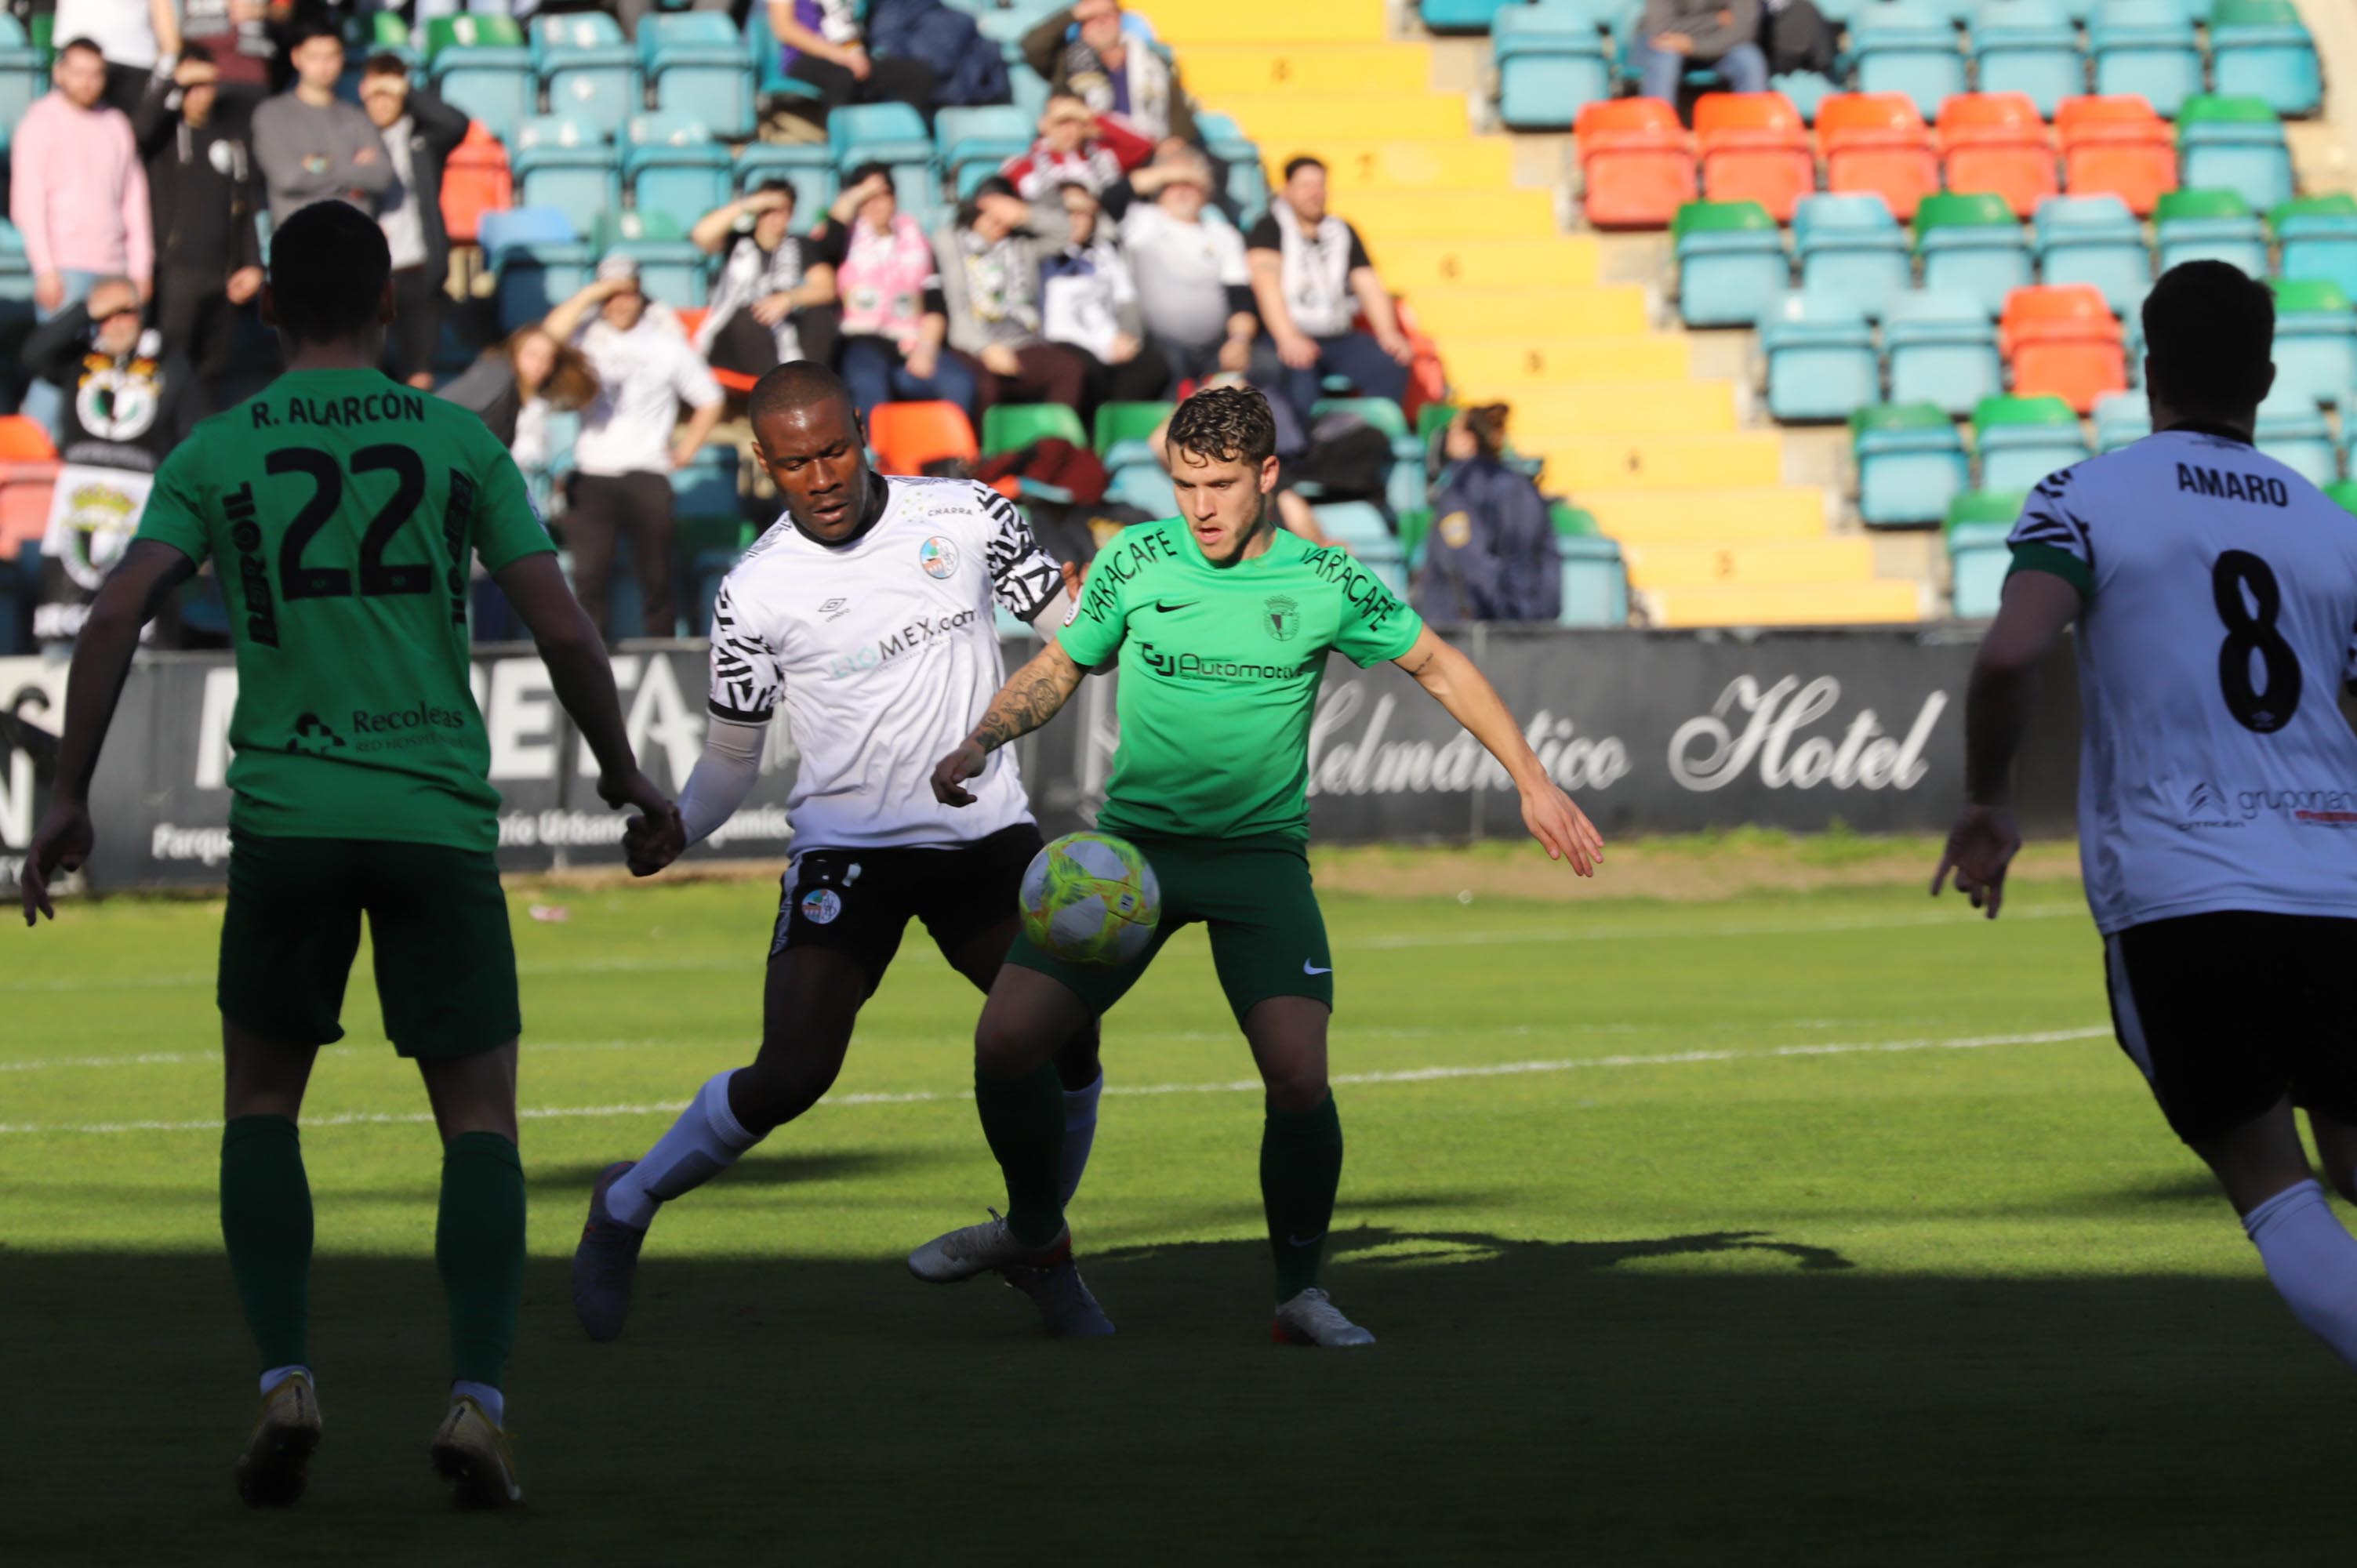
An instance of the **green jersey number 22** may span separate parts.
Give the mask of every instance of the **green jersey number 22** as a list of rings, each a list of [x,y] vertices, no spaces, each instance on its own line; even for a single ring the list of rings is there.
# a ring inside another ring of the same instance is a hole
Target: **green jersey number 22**
[[[384,444],[360,448],[350,456],[352,474],[391,473],[396,481],[392,495],[370,521],[361,542],[356,593],[363,596],[430,594],[435,588],[435,566],[429,562],[388,564],[382,557],[395,538],[414,519],[426,494],[425,463],[411,446]],[[268,453],[264,466],[271,476],[301,475],[312,481],[312,497],[296,511],[279,545],[278,564],[282,596],[287,601],[354,596],[355,574],[345,567],[305,564],[305,552],[344,500],[345,475],[334,456],[313,447],[285,447]],[[453,471],[450,521],[460,521],[471,509],[471,481]]]

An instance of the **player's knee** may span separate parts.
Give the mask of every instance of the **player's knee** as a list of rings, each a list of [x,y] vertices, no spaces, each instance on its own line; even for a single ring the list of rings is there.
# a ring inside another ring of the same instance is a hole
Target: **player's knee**
[[[985,1076],[1013,1078],[1036,1069],[1040,1054],[1036,1040],[1021,1020],[986,1006],[974,1035],[976,1069]]]
[[[839,1053],[792,1054],[776,1051],[767,1043],[754,1064],[739,1071],[730,1083],[730,1109],[746,1132],[762,1136],[802,1114],[823,1097],[838,1075],[842,1058]]]
[[[1056,1053],[1054,1063],[1062,1087],[1068,1090],[1082,1089],[1096,1081],[1102,1071],[1099,1055],[1100,1031],[1092,1021],[1089,1026],[1068,1040]]]
[[[1275,1065],[1264,1071],[1265,1087],[1269,1106],[1280,1112],[1296,1114],[1315,1110],[1329,1092],[1323,1064],[1307,1063],[1297,1065]]]

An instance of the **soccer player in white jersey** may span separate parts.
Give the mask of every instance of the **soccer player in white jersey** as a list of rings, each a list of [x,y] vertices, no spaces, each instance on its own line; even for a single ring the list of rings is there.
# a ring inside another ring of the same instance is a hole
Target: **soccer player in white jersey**
[[[1948,877],[1994,918],[2018,839],[2008,811],[2009,776],[2029,709],[2032,668],[2074,619],[2083,722],[2078,832],[2086,892],[2104,945],[2115,1029],[2175,1133],[2211,1165],[2295,1317],[2357,1366],[2357,1243],[2330,1210],[2298,1133],[2294,1106],[2304,1107],[2329,1178],[2357,1200],[2357,1034],[2345,996],[2357,963],[2357,737],[2336,707],[2337,689],[2357,672],[2357,520],[2252,444],[2257,407],[2273,382],[2271,292],[2229,264],[2198,261],[2166,273],[2143,306],[2153,435],[2051,475],[2035,489],[2011,537],[2016,563],[1974,671],[1966,704],[1966,796],[1932,886]]]
[[[914,916],[956,970],[986,993],[1017,931],[1019,879],[1042,843],[1013,757],[1001,757],[975,787],[979,806],[959,811],[936,801],[929,781],[935,761],[977,724],[1004,678],[993,602],[1053,639],[1071,603],[1061,572],[1007,499],[973,481],[876,476],[867,466],[856,411],[843,383],[823,366],[798,360],[771,371],[752,392],[755,447],[776,484],[785,512],[726,577],[714,609],[707,746],[679,800],[686,843],[700,840],[731,817],[756,781],[768,724],[782,705],[802,756],[787,806],[794,843],[767,966],[762,1042],[752,1063],[713,1077],[647,1155],[607,1168],[597,1181],[573,1272],[574,1305],[591,1338],[611,1340],[624,1326],[640,1247],[659,1206],[701,1185],[821,1098],[837,1077],[858,1011],[877,985]],[[1076,1189],[1092,1135],[1101,1081],[1094,1027],[1075,1036],[1056,1058],[1065,1090],[1065,1189]],[[1070,1266],[1006,1273],[1039,1304],[1050,1335],[1103,1335],[1114,1329]],[[647,875],[676,854],[677,835],[639,834],[627,841],[633,870]]]

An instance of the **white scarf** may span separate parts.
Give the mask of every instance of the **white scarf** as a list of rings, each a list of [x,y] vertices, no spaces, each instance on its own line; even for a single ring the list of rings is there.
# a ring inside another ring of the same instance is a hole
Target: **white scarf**
[[[1349,226],[1329,212],[1312,232],[1304,229],[1297,213],[1281,199],[1269,206],[1281,234],[1281,279],[1285,299],[1297,330],[1314,338],[1335,337],[1351,331],[1358,309],[1349,284],[1351,241]]]

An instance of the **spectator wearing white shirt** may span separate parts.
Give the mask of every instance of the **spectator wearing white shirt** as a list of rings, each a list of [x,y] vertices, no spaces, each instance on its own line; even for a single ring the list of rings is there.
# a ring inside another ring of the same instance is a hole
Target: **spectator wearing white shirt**
[[[1268,350],[1254,379],[1289,404],[1306,431],[1326,374],[1347,378],[1361,395],[1400,400],[1414,349],[1399,328],[1394,304],[1354,228],[1327,209],[1327,169],[1316,157],[1297,156],[1286,163],[1283,187],[1245,240],[1254,292]],[[1370,330],[1358,331],[1355,320],[1363,312]]]
[[[1067,242],[1042,260],[1040,290],[1041,334],[1048,341],[1074,347],[1089,357],[1089,406],[1104,402],[1159,401],[1171,383],[1168,360],[1143,335],[1135,286],[1128,267],[1109,234],[1099,234],[1100,202],[1085,185],[1062,186],[1050,199],[1060,201],[1070,228]]]
[[[1259,326],[1243,237],[1231,225],[1204,218],[1213,190],[1211,166],[1199,152],[1168,153],[1130,177],[1137,198],[1121,220],[1121,246],[1135,279],[1143,327],[1176,380],[1197,379],[1247,371]]]
[[[669,472],[692,461],[722,416],[723,391],[668,311],[651,316],[634,261],[621,255],[601,260],[592,283],[550,313],[543,327],[552,339],[577,347],[597,376],[600,390],[583,413],[563,532],[572,555],[576,594],[602,632],[607,632],[609,588],[618,539],[628,532],[643,604],[643,636],[670,637],[677,632],[677,607],[673,583],[675,518]],[[683,427],[677,414],[683,401],[694,411]]]

